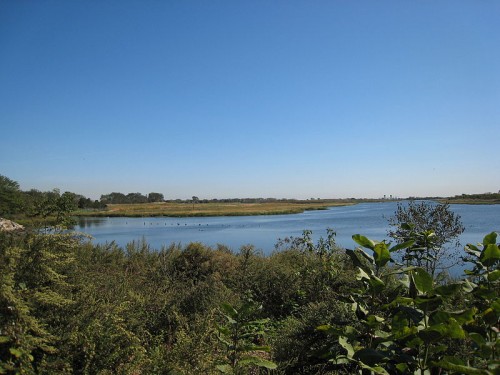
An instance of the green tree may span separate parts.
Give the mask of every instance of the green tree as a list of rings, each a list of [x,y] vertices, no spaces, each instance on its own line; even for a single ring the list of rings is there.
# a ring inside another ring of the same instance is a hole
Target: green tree
[[[102,195],[101,194],[100,201],[101,203],[106,204],[119,204],[128,203],[128,200],[126,196],[122,193],[116,192],[111,192],[113,193]]]
[[[0,216],[7,216],[18,212],[20,206],[21,194],[20,190],[19,185],[16,181],[12,180],[6,176],[0,175]]]
[[[164,200],[164,195],[160,193],[159,193],[152,192],[148,194],[148,202],[163,202]]]
[[[138,193],[130,193],[126,195],[128,203],[144,203],[148,202],[148,198],[140,193],[136,192]]]
[[[410,240],[414,240],[414,245],[404,250],[403,260],[408,265],[414,265],[423,268],[434,277],[437,270],[443,270],[450,267],[458,262],[457,252],[450,251],[449,247],[456,248],[460,246],[458,238],[464,229],[460,216],[454,213],[447,204],[437,204],[425,201],[418,203],[411,201],[406,205],[398,204],[395,214],[387,220],[392,228],[387,233],[400,244]]]
[[[73,223],[72,216],[71,218],[72,213],[78,206],[78,195],[68,192],[61,194],[58,189],[46,192],[43,192],[33,189],[25,193],[24,206],[25,213],[29,216],[33,218],[41,219],[43,223],[46,227],[53,226],[58,226],[65,227]]]

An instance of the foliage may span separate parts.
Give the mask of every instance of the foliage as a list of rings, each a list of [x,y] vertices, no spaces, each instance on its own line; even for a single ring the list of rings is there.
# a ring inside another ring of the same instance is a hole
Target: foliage
[[[328,347],[335,351],[339,351],[343,348],[330,337],[324,337],[323,333],[314,328],[327,322],[331,326],[339,328],[356,318],[348,306],[339,300],[337,295],[332,293],[319,301],[306,304],[298,308],[293,315],[288,316],[277,324],[276,330],[273,334],[271,344],[274,350],[274,358],[283,374],[322,374],[335,370],[333,365],[322,358],[321,354],[324,347]]]
[[[163,202],[164,200],[164,196],[162,193],[158,193],[152,192],[148,194],[148,202]]]
[[[0,370],[30,373],[39,368],[50,368],[50,357],[57,352],[58,338],[51,331],[51,325],[63,321],[72,303],[71,294],[71,285],[67,280],[67,275],[74,260],[71,253],[80,240],[71,235],[29,233],[25,235],[3,234],[0,262],[0,273],[2,277],[0,287],[0,354]]]
[[[16,181],[14,181],[5,176],[0,175],[0,217],[8,216],[15,213],[19,210],[21,198],[21,193],[19,185]]]
[[[83,196],[78,196],[78,202],[77,204],[79,209],[103,209],[107,206],[105,204],[97,200],[92,201],[90,198],[87,198]]]
[[[454,264],[455,252],[450,251],[446,245],[451,244],[454,249],[460,245],[457,239],[460,234],[464,232],[464,227],[460,220],[460,216],[451,211],[448,204],[437,204],[425,201],[418,203],[414,201],[410,201],[408,205],[398,204],[394,217],[389,218],[389,223],[392,228],[387,234],[399,243],[403,243],[410,240],[416,241],[413,246],[407,248],[406,253],[402,258],[409,265],[414,265],[423,268],[434,277],[436,271],[450,265]]]
[[[496,234],[492,233],[483,239],[483,250],[468,244],[467,252],[473,257],[468,259],[476,264],[474,270],[468,272],[477,282],[465,281],[438,285],[429,273],[422,268],[413,266],[393,270],[387,266],[398,246],[391,248],[384,242],[373,241],[359,235],[352,236],[358,244],[373,251],[373,257],[360,248],[346,251],[358,269],[359,286],[344,297],[350,299],[358,321],[340,328],[328,324],[317,328],[334,337],[343,348],[343,353],[328,351],[325,356],[341,368],[351,371],[370,371],[377,374],[410,373],[436,373],[446,370],[450,373],[481,374],[498,373],[497,341],[499,317],[498,280],[500,256],[500,250],[496,242]],[[460,342],[474,342],[466,358],[460,357],[454,349]],[[467,303],[461,308],[446,303],[458,293],[463,294]],[[391,277],[396,277],[397,285],[391,285]],[[403,245],[408,248],[412,246],[411,242]]]
[[[73,224],[72,213],[77,207],[78,198],[75,193],[66,192],[62,194],[56,188],[52,191],[48,192],[42,192],[35,190],[30,190],[29,192],[25,193],[24,208],[29,217],[41,219],[43,224],[45,227],[56,226],[66,227]]]
[[[221,313],[225,319],[225,324],[217,326],[219,340],[224,346],[226,350],[225,360],[225,364],[218,365],[216,369],[225,374],[248,374],[248,368],[253,366],[262,367],[269,369],[274,369],[277,367],[275,363],[267,359],[265,353],[270,352],[270,347],[263,344],[263,339],[265,332],[265,326],[269,323],[269,319],[255,319],[256,312],[262,307],[257,305],[252,301],[246,301],[238,310],[226,302],[220,306]]]

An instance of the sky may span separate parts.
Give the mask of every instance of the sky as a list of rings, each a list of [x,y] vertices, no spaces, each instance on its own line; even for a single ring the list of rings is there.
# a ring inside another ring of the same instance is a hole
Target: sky
[[[29,1],[0,1],[0,173],[18,182],[23,189],[72,191],[94,199],[111,192],[162,192],[166,199],[264,197],[308,199],[317,198],[439,196],[500,191],[500,1],[402,1],[294,1],[224,1],[138,1]]]

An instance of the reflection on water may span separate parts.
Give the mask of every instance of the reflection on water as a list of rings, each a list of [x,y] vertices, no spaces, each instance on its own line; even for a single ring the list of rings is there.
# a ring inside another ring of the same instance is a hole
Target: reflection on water
[[[77,220],[77,227],[74,229],[80,231],[85,232],[85,230],[83,229],[104,225],[107,218],[93,217],[89,217],[83,218],[85,217],[79,217]]]

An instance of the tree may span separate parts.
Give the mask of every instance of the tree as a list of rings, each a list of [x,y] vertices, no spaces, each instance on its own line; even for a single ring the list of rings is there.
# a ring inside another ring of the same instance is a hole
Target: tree
[[[16,181],[12,180],[5,176],[0,175],[0,216],[4,216],[10,214],[16,213],[20,205],[21,192],[19,186],[19,185]]]
[[[446,245],[456,248],[460,246],[458,238],[465,229],[459,216],[450,209],[449,204],[440,204],[424,201],[420,203],[411,200],[408,205],[398,204],[395,214],[387,220],[392,228],[387,233],[400,244],[411,240],[415,241],[414,245],[405,250],[403,260],[409,265],[414,265],[423,268],[434,277],[436,270],[450,267],[458,261],[457,257]]]
[[[197,203],[199,203],[199,198],[196,196],[192,196],[193,211],[194,209],[194,205]]]
[[[152,192],[148,194],[148,202],[163,202],[164,200],[164,195],[160,193],[159,193]]]
[[[129,203],[126,196],[122,193],[118,192],[111,192],[113,193],[102,195],[101,194],[100,201],[101,203],[106,204],[118,204]]]
[[[61,194],[59,190],[55,189],[51,191],[43,192],[33,189],[24,193],[24,209],[27,215],[34,218],[38,218],[42,220],[46,226],[56,225],[57,226],[66,226],[73,223],[71,216],[72,212],[78,207],[78,195],[68,192]]]
[[[138,193],[130,193],[126,195],[128,202],[129,203],[146,203],[148,202],[148,198],[140,193],[136,192]]]

